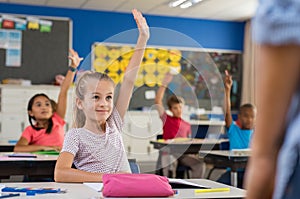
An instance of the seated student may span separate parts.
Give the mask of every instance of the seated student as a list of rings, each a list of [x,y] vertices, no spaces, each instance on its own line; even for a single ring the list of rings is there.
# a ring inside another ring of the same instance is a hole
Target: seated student
[[[62,150],[57,160],[54,175],[55,181],[60,182],[101,182],[103,174],[108,173],[131,173],[130,168],[121,135],[124,122],[124,116],[128,108],[134,86],[135,80],[144,55],[146,45],[150,35],[148,26],[146,21],[140,12],[134,9],[132,12],[139,30],[139,35],[134,52],[125,71],[116,104],[114,106],[114,93],[115,85],[113,81],[107,74],[88,71],[84,72],[77,80],[75,93],[76,95],[75,114],[75,128],[70,129],[66,134]],[[73,162],[76,169],[72,168]]]
[[[186,138],[191,136],[191,125],[187,122],[182,119],[182,108],[184,101],[181,97],[176,97],[178,96],[173,95],[168,98],[167,104],[169,109],[173,116],[168,115],[164,109],[162,100],[166,89],[169,83],[172,81],[173,75],[167,72],[162,83],[157,92],[155,100],[156,107],[160,117],[163,123],[163,139],[170,139],[177,138],[181,137]],[[204,168],[205,164],[197,156],[191,155],[173,154],[173,156],[167,153],[168,152],[163,152],[161,158],[161,164],[163,168],[163,175],[169,176],[169,173],[173,174],[169,177],[174,177],[176,165],[176,158],[182,164],[191,168],[192,175],[190,176],[193,178],[202,178],[204,173]]]
[[[256,115],[256,108],[251,104],[243,104],[240,108],[238,115],[238,117],[239,125],[238,125],[233,121],[231,111],[231,104],[230,95],[232,84],[232,78],[229,74],[228,71],[225,71],[225,79],[224,83],[225,87],[225,107],[226,111],[225,116],[225,125],[227,129],[230,145],[230,149],[244,149],[249,148],[249,146],[251,139],[253,133]]]
[[[238,124],[233,121],[231,111],[231,104],[230,95],[232,84],[232,79],[231,75],[229,75],[228,71],[225,71],[225,78],[224,82],[225,90],[225,107],[226,111],[225,116],[225,125],[227,132],[229,138],[230,150],[237,149],[245,149],[249,148],[249,147],[254,129],[256,114],[256,109],[254,105],[250,104],[244,104],[240,107],[238,115]],[[225,184],[230,184],[230,170],[222,175],[218,181]],[[244,170],[238,171],[238,187],[242,187],[243,182]]]
[[[53,150],[60,151],[63,143],[64,137],[64,126],[65,122],[63,119],[65,115],[66,111],[67,103],[67,93],[70,86],[73,81],[74,76],[76,69],[79,65],[82,58],[79,58],[78,54],[74,50],[70,49],[70,54],[69,58],[71,61],[71,65],[68,70],[64,81],[60,88],[60,92],[58,97],[58,101],[56,105],[51,100],[47,95],[42,93],[34,95],[29,101],[27,108],[30,126],[26,127],[16,145],[14,148],[14,152],[31,152],[43,150]]]

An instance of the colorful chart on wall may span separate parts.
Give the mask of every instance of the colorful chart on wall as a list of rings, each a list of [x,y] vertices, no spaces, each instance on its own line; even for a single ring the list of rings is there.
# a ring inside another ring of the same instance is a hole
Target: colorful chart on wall
[[[0,14],[0,81],[3,81],[7,79],[24,79],[29,80],[33,84],[53,84],[56,74],[65,74],[67,69],[63,66],[68,66],[68,51],[71,47],[72,35],[72,22],[70,18],[60,17],[36,16],[8,14]],[[42,72],[37,75],[37,71],[41,71],[42,66]],[[99,52],[103,52],[103,50],[99,50]],[[98,60],[99,63],[102,60]]]
[[[134,85],[138,87],[145,85],[151,87],[157,86],[161,84],[162,78],[165,74],[173,68],[180,73],[181,68],[180,65],[181,55],[181,51],[176,49],[146,48],[142,64],[139,70],[139,74],[137,79]],[[108,74],[116,83],[120,83],[122,79],[121,77],[124,73],[125,70],[134,51],[134,49],[132,46],[120,45],[116,45],[100,43],[95,43],[93,46],[93,69],[98,72],[104,72]]]
[[[180,76],[181,81],[177,81],[175,77],[171,83],[172,90],[176,90],[180,96],[184,96],[186,104],[192,104],[195,99],[189,98],[191,90],[202,105],[209,109],[211,97],[215,97],[219,99],[223,99],[222,95],[224,87],[220,86],[220,78],[216,78],[215,74],[219,74],[223,75],[225,70],[229,71],[233,78],[234,84],[232,91],[232,108],[238,109],[240,101],[242,77],[242,54],[238,52],[217,52],[215,51],[207,52],[202,49],[195,49],[168,47],[154,47],[148,46],[144,54],[143,60],[138,73],[135,83],[138,93],[140,89],[142,94],[137,94],[130,105],[137,105],[137,107],[150,106],[154,103],[142,97],[146,90],[154,90],[159,87],[166,73],[169,72],[176,76]],[[113,43],[94,43],[92,49],[92,62],[93,70],[106,73],[111,77],[116,84],[121,83],[126,68],[134,51],[134,46],[130,45]],[[208,88],[208,84],[218,92],[211,93]],[[216,97],[212,95],[221,95]]]

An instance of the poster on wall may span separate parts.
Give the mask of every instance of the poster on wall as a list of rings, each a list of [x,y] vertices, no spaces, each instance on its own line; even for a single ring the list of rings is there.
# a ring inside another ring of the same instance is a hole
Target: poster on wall
[[[160,86],[166,72],[170,72],[176,74],[168,87],[172,90],[176,90],[176,95],[184,96],[186,104],[193,106],[195,96],[204,108],[209,109],[211,98],[220,100],[219,104],[223,103],[224,86],[220,86],[223,77],[216,77],[216,74],[224,75],[226,69],[233,76],[232,103],[233,108],[238,108],[240,101],[242,77],[242,56],[240,52],[205,51],[202,49],[194,49],[170,47],[154,47],[148,46],[145,52],[143,60],[139,70],[135,85],[138,88],[144,87],[143,91],[156,89]],[[106,73],[113,79],[116,84],[121,83],[125,70],[134,51],[134,46],[125,44],[107,43],[94,43],[92,47],[92,62],[93,70]],[[211,93],[211,88],[215,91]],[[149,105],[154,102],[150,102]]]
[[[22,31],[30,30],[34,31],[38,31],[48,33],[52,31],[52,22],[47,20],[42,20],[38,18],[34,17],[21,17],[10,15],[0,15],[0,49],[5,49],[5,67],[21,67],[22,53]]]
[[[6,30],[0,29],[0,48],[2,48],[6,50],[6,54],[5,55],[6,57],[5,66],[10,67],[20,67],[21,65],[21,61],[22,35],[21,31],[17,30]]]

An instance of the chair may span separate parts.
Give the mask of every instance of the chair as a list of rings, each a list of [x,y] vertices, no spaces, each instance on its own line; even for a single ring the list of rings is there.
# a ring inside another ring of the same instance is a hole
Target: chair
[[[136,159],[128,159],[128,160],[130,167],[132,173],[140,173],[140,169],[138,163],[137,165]]]
[[[192,169],[188,166],[182,165],[181,166],[180,161],[178,161],[178,164],[176,170],[176,178],[181,179],[185,179],[185,178],[189,179],[190,177],[189,171]]]

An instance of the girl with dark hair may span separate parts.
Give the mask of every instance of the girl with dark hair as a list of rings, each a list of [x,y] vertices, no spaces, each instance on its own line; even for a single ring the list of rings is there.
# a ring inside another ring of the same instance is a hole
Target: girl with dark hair
[[[75,72],[81,61],[82,60],[74,50],[70,49],[70,54],[69,58],[71,61],[71,65],[67,73],[64,81],[61,86],[57,104],[55,108],[52,106],[51,99],[45,94],[37,94],[32,97],[29,101],[27,109],[30,126],[26,127],[21,136],[19,140],[14,148],[14,152],[31,152],[43,150],[53,150],[60,151],[63,143],[64,137],[64,126],[65,122],[63,118],[65,117],[66,110],[67,104],[67,93],[70,86],[73,80]]]

